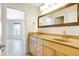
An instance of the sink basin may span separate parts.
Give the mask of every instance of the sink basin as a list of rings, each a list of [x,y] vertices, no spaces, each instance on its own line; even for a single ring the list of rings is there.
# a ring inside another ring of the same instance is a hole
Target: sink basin
[[[70,41],[63,39],[55,39],[53,40],[64,42],[70,42]]]

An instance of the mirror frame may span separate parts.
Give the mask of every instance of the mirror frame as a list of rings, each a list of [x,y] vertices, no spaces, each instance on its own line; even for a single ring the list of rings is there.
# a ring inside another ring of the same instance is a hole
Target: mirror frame
[[[55,12],[63,9],[73,5],[77,4],[79,4],[79,3],[68,3],[68,4],[61,7],[55,10],[43,15],[39,16],[38,17],[38,23],[37,21],[38,25],[38,28],[51,27],[57,27],[70,26],[79,26],[79,20],[78,13],[77,14],[77,22],[67,23],[62,24],[58,24],[46,25],[40,26],[39,23],[39,18],[40,18],[49,14],[52,12]],[[78,12],[79,7],[79,5],[78,5],[77,12]]]

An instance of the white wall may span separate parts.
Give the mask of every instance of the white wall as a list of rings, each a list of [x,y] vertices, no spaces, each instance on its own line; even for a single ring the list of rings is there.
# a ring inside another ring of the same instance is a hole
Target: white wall
[[[65,30],[68,36],[69,35],[75,35],[79,36],[79,26],[68,26],[70,27],[67,26],[65,27],[54,27],[42,28],[39,29],[39,32],[41,32],[53,34],[64,34],[62,32]]]
[[[26,19],[25,22],[25,28],[26,34],[25,32],[26,36],[25,44],[26,46],[26,54],[28,51],[28,44],[27,46],[28,43],[27,36],[29,32],[37,32],[38,31],[37,28],[37,22],[38,12],[38,8],[28,4],[20,3],[16,4],[18,3],[13,3],[7,4],[8,3],[4,4],[4,10],[8,7],[11,8],[22,10],[26,12],[25,19]],[[4,12],[4,14],[6,14],[5,11]],[[5,15],[3,16],[6,17]],[[6,22],[5,23],[6,25]]]

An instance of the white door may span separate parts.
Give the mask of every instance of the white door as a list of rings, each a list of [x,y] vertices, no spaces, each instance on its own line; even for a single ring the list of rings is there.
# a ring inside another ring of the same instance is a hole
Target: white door
[[[7,34],[6,35],[7,37],[5,41],[6,53],[5,51],[6,55],[11,56],[20,56],[25,55],[24,48],[25,50],[24,43],[25,36],[24,33],[25,33],[24,30],[24,13],[26,12],[18,10],[9,8],[7,8],[6,11],[7,12],[6,17],[7,15],[6,19],[7,23],[5,29],[6,27],[6,32]]]
[[[4,49],[3,44],[4,46],[3,39],[3,24],[2,20],[3,22],[2,15],[2,4],[0,4],[0,55],[1,57],[4,53]]]
[[[3,44],[2,41],[2,24],[0,20],[0,56],[2,56],[4,52],[3,50],[4,50]]]

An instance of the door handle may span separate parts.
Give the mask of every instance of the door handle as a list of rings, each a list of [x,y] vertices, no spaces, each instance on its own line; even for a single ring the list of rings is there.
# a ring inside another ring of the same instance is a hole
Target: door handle
[[[0,49],[1,49],[6,46],[4,45],[0,45]]]

